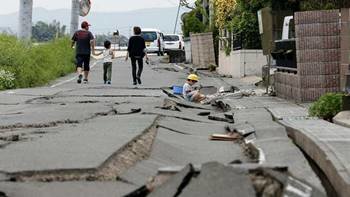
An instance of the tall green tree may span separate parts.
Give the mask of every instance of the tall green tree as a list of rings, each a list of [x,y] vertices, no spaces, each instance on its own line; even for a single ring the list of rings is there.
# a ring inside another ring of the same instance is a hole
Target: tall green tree
[[[206,12],[204,8],[202,6],[202,0],[197,0],[195,3],[195,4],[191,11],[187,13],[182,16],[182,28],[184,36],[187,37],[191,34],[189,33],[201,33],[207,31],[209,26],[209,22],[205,23],[203,21],[204,17],[208,17]]]
[[[60,22],[59,22],[55,20],[53,22],[49,23],[49,24],[42,21],[37,22],[33,27],[32,30],[32,39],[38,42],[46,42],[58,38],[62,37],[66,35],[66,27],[65,25],[61,26]]]

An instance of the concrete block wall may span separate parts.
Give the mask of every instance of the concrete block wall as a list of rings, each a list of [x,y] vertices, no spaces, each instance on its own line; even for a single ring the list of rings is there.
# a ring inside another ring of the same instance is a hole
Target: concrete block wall
[[[277,95],[286,98],[295,100],[299,102],[314,101],[327,92],[338,92],[340,89],[341,74],[340,76],[341,43],[340,30],[341,30],[339,12],[338,10],[329,10],[325,11],[315,11],[299,12],[295,13],[296,46],[297,54],[297,74],[293,74],[293,77],[289,77],[289,81],[282,80],[281,78],[289,76],[291,74],[280,73],[276,73],[277,77],[276,86]]]
[[[211,32],[209,33],[191,34],[190,37],[191,41],[192,61],[193,65],[196,67],[207,67],[211,64],[215,64],[215,55],[214,46],[213,35]]]

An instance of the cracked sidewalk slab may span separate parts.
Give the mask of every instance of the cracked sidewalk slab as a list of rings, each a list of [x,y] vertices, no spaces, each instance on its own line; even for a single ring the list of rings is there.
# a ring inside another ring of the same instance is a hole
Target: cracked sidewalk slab
[[[313,184],[320,190],[325,193],[324,187],[323,187],[319,178],[316,174],[312,169],[307,160],[301,151],[299,150],[288,136],[285,127],[277,122],[273,121],[273,118],[268,110],[264,108],[249,108],[247,109],[235,110],[235,121],[245,123],[243,122],[248,121],[255,129],[256,138],[257,139],[253,140],[253,145],[257,148],[262,150],[266,159],[265,163],[273,165],[274,164],[288,166],[291,173],[298,178],[303,179]]]
[[[297,145],[301,147],[305,152],[319,167],[327,177],[334,188],[338,196],[344,197],[349,195],[350,189],[350,153],[349,155],[350,146],[349,142],[350,136],[350,129],[348,128],[333,124],[323,120],[309,120],[305,119],[303,120],[283,120],[279,122],[286,126],[290,135]]]

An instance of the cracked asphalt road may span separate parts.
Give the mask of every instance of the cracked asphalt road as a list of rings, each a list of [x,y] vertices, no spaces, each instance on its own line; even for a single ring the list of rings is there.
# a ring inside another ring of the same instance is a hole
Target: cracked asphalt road
[[[67,76],[56,81],[50,86],[27,89],[20,89],[0,92],[0,190],[10,196],[20,197],[61,196],[121,196],[130,192],[146,182],[149,177],[154,176],[157,172],[158,168],[191,163],[199,164],[211,161],[217,161],[226,164],[234,160],[249,161],[243,152],[240,145],[230,142],[213,142],[208,140],[209,135],[213,133],[225,133],[225,127],[223,123],[209,120],[205,117],[197,116],[204,110],[181,107],[181,112],[166,110],[160,108],[168,97],[160,88],[183,84],[187,76],[187,71],[169,64],[161,64],[158,57],[152,56],[151,65],[145,65],[143,76],[143,84],[136,87],[132,85],[130,63],[120,59],[115,60],[113,67],[112,85],[104,85],[102,78],[102,65],[99,61],[91,72],[89,84],[77,84],[75,80],[71,80],[75,75]],[[204,85],[212,85],[217,87],[226,84],[216,78],[203,77]]]
[[[166,87],[184,84],[189,70],[170,64],[162,64],[159,57],[152,56],[151,65],[145,65],[142,79],[143,84],[136,87],[132,85],[130,62],[126,62],[122,59],[116,59],[113,65],[112,85],[104,85],[102,78],[102,63],[97,61],[91,73],[89,84],[77,84],[73,74],[60,79],[45,87],[12,90],[0,92],[0,197],[2,192],[9,197],[70,197],[123,196],[142,186],[162,168],[184,166],[188,164],[199,165],[214,161],[224,164],[238,163],[247,164],[263,164],[273,166],[286,166],[292,174],[311,183],[322,192],[324,191],[319,179],[309,165],[302,153],[288,137],[285,128],[275,122],[267,109],[268,106],[278,106],[293,107],[293,105],[283,100],[269,97],[257,96],[246,98],[227,98],[222,100],[232,108],[226,114],[218,108],[210,105],[196,105],[172,98],[162,90]],[[209,136],[213,134],[224,134],[228,129],[238,124],[248,125],[256,130],[252,146],[248,146],[250,140],[243,139],[236,142],[210,141]],[[245,89],[253,88],[254,80],[246,81],[216,77],[214,75],[201,73],[201,85],[218,87],[232,85]],[[236,123],[219,121],[225,119],[228,113],[232,114]],[[189,197],[194,190],[185,188]],[[236,184],[240,184],[238,179]]]

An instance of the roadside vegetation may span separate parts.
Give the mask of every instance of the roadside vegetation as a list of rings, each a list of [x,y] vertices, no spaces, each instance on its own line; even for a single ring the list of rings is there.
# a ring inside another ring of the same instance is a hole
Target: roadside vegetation
[[[60,38],[52,41],[37,45],[20,41],[14,36],[0,35],[0,90],[16,88],[24,88],[38,86],[46,84],[52,80],[65,75],[74,71],[74,52],[70,45],[70,40],[67,38]]]
[[[342,97],[345,95],[342,93],[328,93],[319,98],[319,100],[313,103],[309,110],[309,114],[312,116],[318,117],[331,122],[334,116],[335,116],[341,111],[342,105]]]
[[[226,30],[231,34],[235,42],[240,43],[241,47],[245,49],[261,49],[261,45],[258,22],[257,11],[265,7],[270,7],[275,11],[285,10],[294,12],[297,11],[318,10],[327,9],[336,9],[350,6],[350,1],[340,0],[306,0],[302,1],[294,0],[220,0],[214,0],[214,4],[215,16],[214,21],[215,27],[209,28],[209,21],[202,20],[208,17],[208,10],[203,8],[202,3],[205,0],[197,0],[194,7],[190,7],[191,11],[183,15],[182,19],[183,23],[182,29],[185,37],[188,37],[192,33],[214,32],[215,42],[219,42],[218,35],[219,30]],[[184,4],[187,5],[186,0],[183,0]]]

